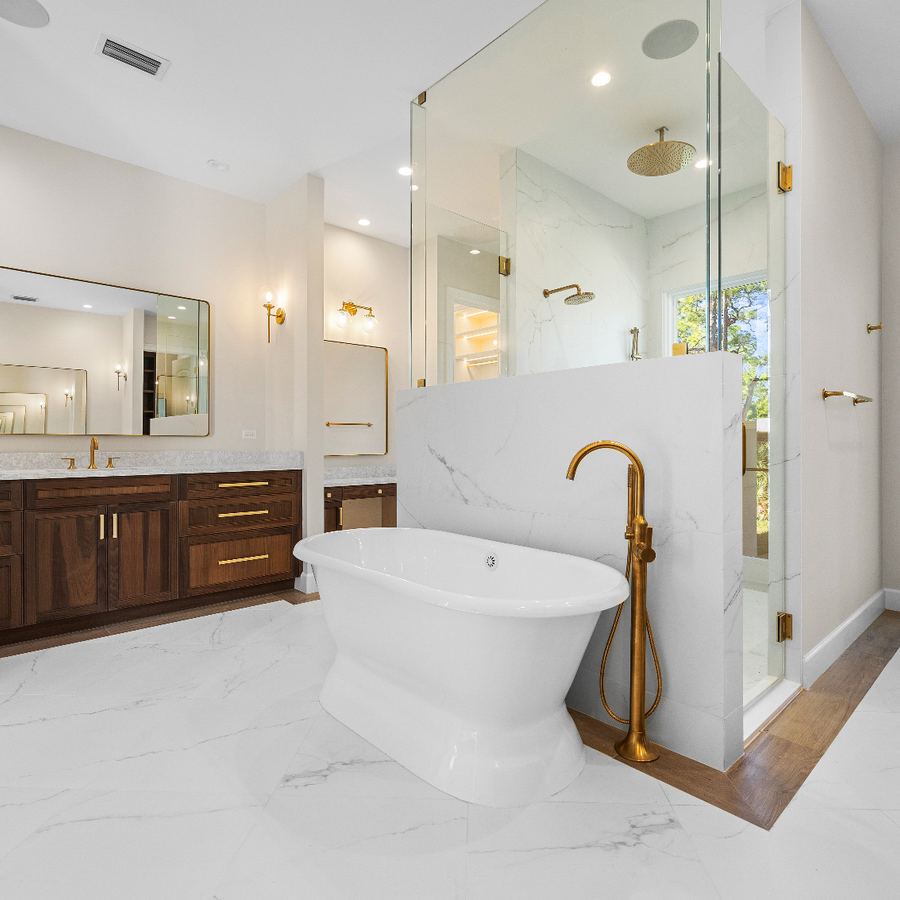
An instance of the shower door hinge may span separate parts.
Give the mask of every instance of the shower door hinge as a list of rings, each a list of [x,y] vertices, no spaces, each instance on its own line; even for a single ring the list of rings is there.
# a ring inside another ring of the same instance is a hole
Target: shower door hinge
[[[777,181],[778,193],[786,193],[792,191],[792,165],[786,165],[780,161],[777,164]]]
[[[781,612],[776,615],[777,642],[782,642],[792,640],[792,615],[785,612]]]
[[[499,256],[499,274],[505,276],[509,276],[511,271],[511,262],[510,258]]]
[[[423,90],[417,97],[417,104],[421,106],[425,104],[426,100],[426,96],[427,92]]]

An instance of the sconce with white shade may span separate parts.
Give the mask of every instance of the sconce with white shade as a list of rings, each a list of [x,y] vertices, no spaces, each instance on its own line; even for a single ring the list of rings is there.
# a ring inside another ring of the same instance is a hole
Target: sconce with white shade
[[[117,391],[120,390],[120,383],[123,378],[127,383],[127,373],[123,371],[121,365],[116,365],[115,369],[115,373],[117,376]]]
[[[337,315],[337,323],[339,327],[344,328],[351,319],[361,309],[368,310],[367,315],[363,317],[363,322],[362,326],[364,331],[370,334],[374,332],[378,326],[378,322],[371,307],[356,304],[351,301],[344,301]]]

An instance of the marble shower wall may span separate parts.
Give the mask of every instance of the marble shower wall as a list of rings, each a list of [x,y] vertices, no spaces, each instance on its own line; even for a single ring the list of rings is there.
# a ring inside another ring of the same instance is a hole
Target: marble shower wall
[[[510,333],[515,360],[509,371],[520,374],[626,361],[629,357],[632,326],[642,327],[647,318],[648,245],[646,220],[635,213],[521,150],[511,150],[500,159],[500,228],[507,232],[512,266],[509,305],[515,311]],[[565,306],[562,299],[575,291],[560,292],[545,299],[541,291],[572,283],[596,294],[596,300],[577,306]]]
[[[646,516],[653,527],[658,559],[650,566],[648,602],[661,659],[664,682],[663,702],[648,723],[650,739],[723,771],[742,754],[742,626],[740,430],[741,390],[740,359],[732,354],[717,353],[566,370],[463,384],[416,389],[398,393],[398,524],[473,535],[595,559],[625,570],[626,463],[612,451],[593,454],[583,462],[573,483],[564,478],[569,461],[579,448],[600,438],[622,441],[640,455],[647,472]],[[604,613],[580,666],[567,702],[575,708],[604,721],[597,683],[601,657],[612,616]],[[627,616],[608,664],[608,696],[619,714],[627,711]]]

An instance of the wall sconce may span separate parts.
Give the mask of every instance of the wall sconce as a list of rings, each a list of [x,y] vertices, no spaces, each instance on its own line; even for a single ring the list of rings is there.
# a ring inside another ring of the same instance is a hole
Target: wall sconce
[[[68,403],[70,399],[73,399],[74,392],[69,393],[71,392],[67,389],[64,393],[65,397],[65,406],[67,407]]]
[[[273,296],[272,291],[265,291],[265,301],[263,305],[267,310],[267,342],[271,343],[271,319],[275,318],[277,324],[284,324],[286,317],[285,312],[283,308],[277,308],[273,314],[272,310],[276,305],[272,302]]]
[[[116,365],[115,372],[117,376],[117,392],[120,388],[120,382],[123,378],[127,383],[127,373],[122,371],[121,365]]]
[[[368,314],[364,317],[363,324],[363,330],[368,333],[373,333],[378,326],[378,322],[371,307],[359,305],[349,301],[344,301],[341,308],[338,313],[338,326],[344,328],[352,316],[355,316],[359,309],[364,309],[368,310]]]

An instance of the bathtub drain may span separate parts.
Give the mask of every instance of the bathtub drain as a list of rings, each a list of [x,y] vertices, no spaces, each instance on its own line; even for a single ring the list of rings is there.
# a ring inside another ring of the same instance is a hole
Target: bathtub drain
[[[497,565],[497,561],[496,557],[492,554],[488,554],[485,560],[486,566],[490,569],[494,569]]]

